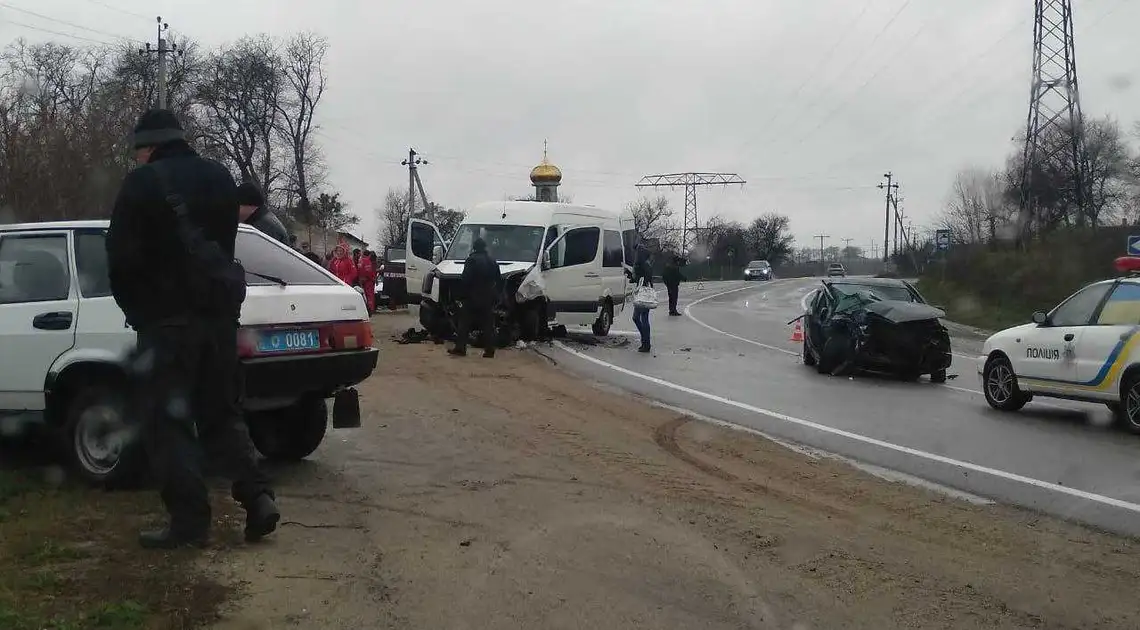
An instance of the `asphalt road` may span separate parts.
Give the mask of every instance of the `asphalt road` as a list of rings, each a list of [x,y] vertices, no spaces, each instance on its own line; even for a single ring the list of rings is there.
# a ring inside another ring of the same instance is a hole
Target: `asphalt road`
[[[984,498],[1008,502],[1119,532],[1140,536],[1140,439],[1109,428],[1110,413],[1103,406],[1038,399],[1016,415],[991,411],[981,394],[976,359],[981,339],[954,337],[954,377],[945,385],[899,381],[878,376],[832,377],[820,375],[800,362],[800,344],[788,341],[791,328],[786,322],[802,312],[801,301],[819,279],[791,279],[760,283],[726,282],[682,287],[682,317],[667,317],[664,308],[652,312],[653,354],[638,354],[629,312],[619,315],[612,338],[602,341],[576,336],[557,346],[553,357],[565,367],[668,405],[773,437],[809,446]]]

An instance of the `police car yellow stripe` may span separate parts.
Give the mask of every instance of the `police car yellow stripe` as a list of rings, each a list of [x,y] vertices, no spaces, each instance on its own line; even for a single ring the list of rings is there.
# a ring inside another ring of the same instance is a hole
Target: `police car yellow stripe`
[[[1019,379],[1031,384],[1036,383],[1055,386],[1060,385],[1085,391],[1106,391],[1116,383],[1121,373],[1130,363],[1130,356],[1140,342],[1140,327],[1135,327],[1127,333],[1127,337],[1116,344],[1094,378],[1088,381],[1082,382],[1058,379],[1050,379],[1035,377],[1027,377],[1019,375]]]

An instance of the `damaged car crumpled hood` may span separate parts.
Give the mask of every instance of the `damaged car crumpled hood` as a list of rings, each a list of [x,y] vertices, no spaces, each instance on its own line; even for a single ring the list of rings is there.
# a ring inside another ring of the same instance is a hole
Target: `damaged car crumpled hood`
[[[466,261],[458,261],[449,260],[440,262],[437,266],[437,274],[442,277],[461,277],[463,270]],[[500,275],[505,276],[527,271],[534,266],[535,263],[508,261],[499,261]]]
[[[900,324],[910,322],[944,318],[946,314],[944,311],[922,303],[891,300],[878,300],[865,303],[864,308],[869,313],[873,313],[891,322]]]

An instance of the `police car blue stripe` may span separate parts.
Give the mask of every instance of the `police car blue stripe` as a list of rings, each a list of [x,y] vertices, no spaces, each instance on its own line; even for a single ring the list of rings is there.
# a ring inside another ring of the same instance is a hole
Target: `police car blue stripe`
[[[1117,342],[1110,354],[1099,370],[1097,374],[1093,379],[1084,382],[1061,379],[1057,379],[1029,376],[1023,377],[1030,380],[1091,387],[1096,387],[1101,385],[1110,372],[1113,366],[1120,357],[1126,345],[1129,344],[1140,330],[1140,327],[1134,327],[1128,332],[1126,337]]]

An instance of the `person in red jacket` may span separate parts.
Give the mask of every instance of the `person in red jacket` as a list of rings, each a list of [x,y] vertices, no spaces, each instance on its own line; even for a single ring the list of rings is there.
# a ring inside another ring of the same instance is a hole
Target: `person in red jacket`
[[[347,247],[343,245],[338,245],[334,251],[333,259],[330,264],[330,271],[343,282],[351,286],[355,285],[357,277],[357,268],[348,254]]]
[[[365,250],[359,259],[357,266],[358,280],[363,292],[368,310],[370,314],[375,313],[375,291],[377,272],[374,261],[373,256],[369,251]]]

